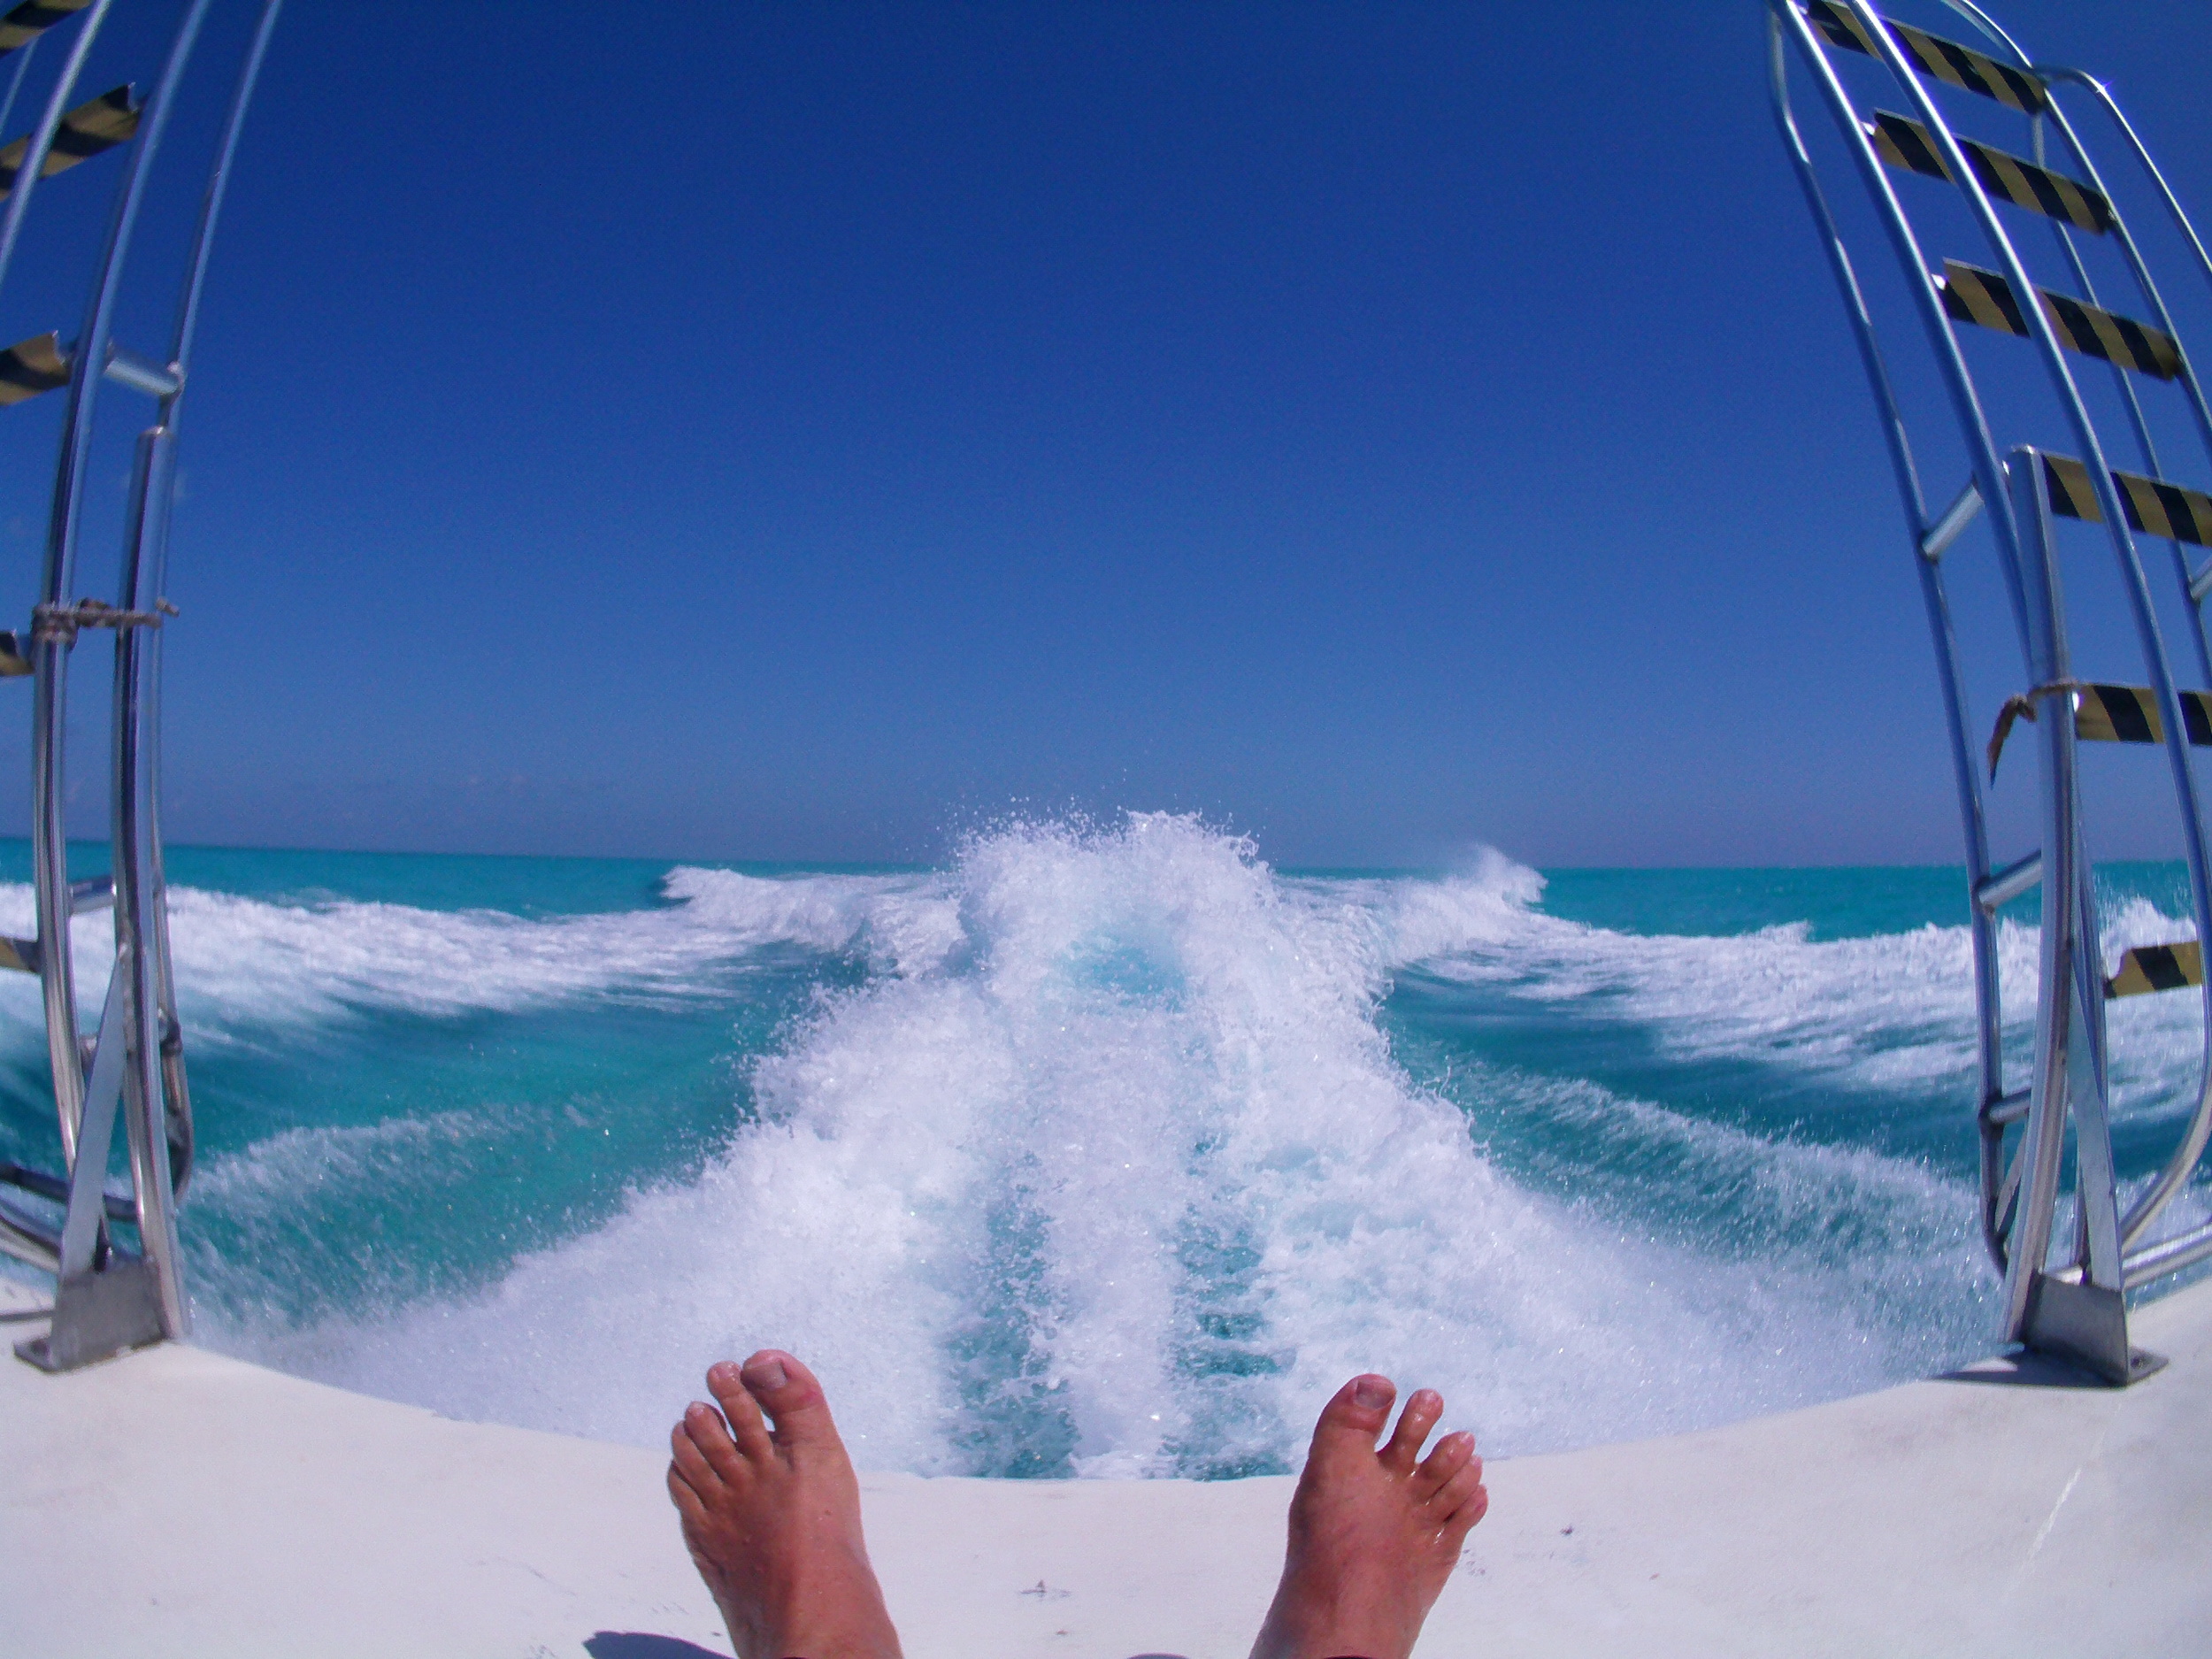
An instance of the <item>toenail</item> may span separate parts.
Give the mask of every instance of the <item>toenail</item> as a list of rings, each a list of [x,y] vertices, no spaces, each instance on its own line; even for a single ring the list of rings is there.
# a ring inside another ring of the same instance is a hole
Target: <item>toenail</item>
[[[1387,1380],[1378,1377],[1369,1376],[1356,1379],[1352,1396],[1353,1402],[1361,1407],[1377,1409],[1388,1407],[1394,1393]]]
[[[784,1387],[788,1380],[786,1370],[780,1360],[769,1360],[746,1375],[745,1379],[749,1384],[764,1390],[772,1391]]]

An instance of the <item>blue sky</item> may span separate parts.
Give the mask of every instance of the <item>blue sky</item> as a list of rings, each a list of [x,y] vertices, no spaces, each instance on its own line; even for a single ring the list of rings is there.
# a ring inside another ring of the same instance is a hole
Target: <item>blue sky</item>
[[[1435,864],[1485,841],[1537,864],[1951,861],[1956,824],[1917,592],[1856,358],[1767,109],[1760,5],[780,5],[290,4],[242,149],[188,406],[171,592],[168,833],[180,841],[738,858],[925,859],[1008,812],[1201,810],[1288,864]],[[2212,213],[2204,109],[2212,36],[2193,6],[2040,2],[2003,11],[2032,49],[2106,73],[2200,218]],[[114,157],[42,187],[0,329],[73,331]],[[58,411],[52,397],[0,415],[0,570],[28,607]],[[122,337],[157,339],[209,119],[187,113],[125,312]],[[104,588],[134,406],[110,393],[83,581]],[[84,84],[148,80],[173,6],[122,4]],[[81,807],[98,808],[100,653],[80,653]],[[25,720],[0,718],[0,814],[24,818]],[[198,98],[219,93],[246,20],[242,8],[214,26]]]

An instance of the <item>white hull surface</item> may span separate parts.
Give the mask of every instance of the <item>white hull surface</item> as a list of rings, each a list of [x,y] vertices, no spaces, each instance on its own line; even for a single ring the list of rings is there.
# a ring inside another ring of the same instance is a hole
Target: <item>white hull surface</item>
[[[1593,1655],[2093,1655],[2212,1653],[2212,1283],[2142,1309],[2131,1334],[2173,1363],[2131,1390],[2018,1386],[2005,1365],[1699,1433],[1492,1464],[1493,1506],[1420,1644],[1423,1659]],[[686,1643],[728,1653],[718,1616],[684,1555],[654,1452],[501,1426],[458,1423],[171,1344],[67,1377],[0,1362],[0,1650],[28,1655],[543,1655],[680,1659]],[[910,1659],[1127,1659],[1141,1654],[1242,1659],[1278,1571],[1288,1477],[1225,1482],[1014,1482],[864,1476],[869,1540]],[[0,1304],[27,1305],[20,1288],[0,1282]]]

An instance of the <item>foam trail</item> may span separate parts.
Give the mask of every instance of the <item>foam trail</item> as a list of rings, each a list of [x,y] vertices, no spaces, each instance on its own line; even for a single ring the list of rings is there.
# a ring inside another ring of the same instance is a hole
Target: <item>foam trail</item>
[[[1927,926],[1901,933],[1815,941],[1802,921],[1723,937],[1622,933],[1544,914],[1533,907],[1545,885],[1540,874],[1488,853],[1474,874],[1436,883],[1369,883],[1364,896],[1385,931],[1390,960],[1445,978],[1647,1029],[1672,1060],[1749,1059],[1806,1076],[1915,1095],[1953,1083],[1965,1087],[1977,1065],[1970,936],[1966,927]],[[2201,1015],[2194,999],[2144,997],[2111,1006],[2116,1111],[2166,1118],[2185,1115],[2193,1102],[2187,1090],[2202,1050]],[[2039,965],[2035,930],[2007,921],[1998,928],[2000,987],[2008,1047],[2023,1054],[2032,1041]],[[2193,926],[2138,895],[2107,903],[2100,924],[2108,972],[2131,946],[2193,937]]]
[[[294,1329],[250,1320],[218,1329],[218,1340],[318,1376],[454,1412],[655,1445],[710,1360],[772,1342],[805,1353],[832,1380],[863,1463],[937,1472],[1222,1475],[1286,1466],[1319,1400],[1351,1371],[1371,1367],[1440,1387],[1494,1451],[1521,1451],[1709,1423],[1909,1375],[1973,1338],[1978,1280],[1968,1194],[1899,1160],[1779,1143],[1715,1128],[1600,1089],[1491,1073],[1474,1081],[1494,1102],[1614,1140],[1624,1171],[1654,1157],[1748,1204],[1741,1237],[1668,1236],[1601,1191],[1573,1205],[1524,1190],[1481,1156],[1461,1110],[1406,1076],[1376,1020],[1394,970],[1419,959],[1527,980],[1579,971],[1568,942],[1611,959],[1618,995],[1655,996],[1665,973],[1714,970],[1529,912],[1532,874],[1502,862],[1452,884],[1285,882],[1243,842],[1181,818],[1136,815],[1114,830],[1029,826],[977,839],[946,878],[868,899],[902,907],[875,977],[834,995],[753,1070],[758,1110],[697,1180],[641,1192],[605,1227],[520,1260],[492,1292]],[[1836,1217],[1875,1217],[1839,1247]]]
[[[929,876],[759,878],[728,871],[678,867],[663,884],[673,903],[662,909],[536,919],[487,910],[443,911],[344,900],[284,903],[181,887],[171,891],[171,929],[181,1013],[196,1043],[222,1041],[305,1024],[346,1022],[365,1010],[394,1010],[434,1018],[486,1011],[506,1012],[620,993],[684,996],[709,986],[717,969],[772,947],[859,954],[889,972],[933,960],[957,938],[957,925],[939,879]],[[93,1021],[114,951],[104,918],[80,918],[75,933],[81,1011]],[[0,1045],[44,1043],[35,984],[10,975],[0,987]],[[0,932],[29,933],[35,926],[30,887],[0,883]]]

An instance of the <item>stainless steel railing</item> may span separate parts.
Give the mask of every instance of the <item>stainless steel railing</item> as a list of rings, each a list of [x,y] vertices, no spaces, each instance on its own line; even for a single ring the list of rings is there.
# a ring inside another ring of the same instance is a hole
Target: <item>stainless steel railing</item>
[[[1892,24],[1863,0],[1769,0],[1773,108],[1855,334],[1903,501],[1937,660],[1965,845],[1974,960],[1983,1235],[2004,1278],[2003,1335],[2066,1354],[2122,1383],[2148,1363],[2126,1344],[2124,1292],[2212,1254],[2212,1222],[2148,1245],[2143,1237],[2197,1168],[2212,1133],[2212,990],[2197,984],[2202,1041],[2188,1122],[2171,1154],[2123,1212],[2111,1156],[2108,996],[2076,758],[2075,681],[2042,451],[2021,443],[2004,455],[1913,219],[1906,211],[1834,59],[1851,53],[1873,58],[1926,135],[2015,302],[2016,333],[2027,336],[2095,495],[2155,707],[2185,844],[2192,916],[2199,941],[2212,941],[2212,879],[2181,697],[2108,451],[2019,250],[1928,83],[1932,76],[2025,112],[2039,165],[2055,134],[2069,174],[2113,201],[2053,88],[2085,87],[2116,124],[2208,278],[2212,265],[2179,203],[2105,88],[2076,70],[2039,68],[1972,0],[1941,0],[1994,50],[1989,54]],[[1967,526],[1985,515],[2012,615],[2031,710],[2040,705],[2039,847],[1998,869],[1991,864],[1989,810],[1944,562]],[[1969,481],[1941,512],[1931,512],[1885,346],[1791,99],[1793,61],[1826,108],[1895,258],[1969,466]],[[2024,1086],[2008,1090],[1995,916],[2001,904],[2040,887],[2039,970],[2033,1067]],[[2116,202],[2108,230],[2156,327],[2175,342],[2177,384],[2208,458],[2212,460],[2212,418],[2176,323]],[[2201,604],[2212,588],[2212,559],[2195,571],[2176,540],[2174,566],[2193,626],[2194,667],[2212,686],[2212,648]],[[2131,369],[2113,360],[2117,400],[2145,467],[2162,479],[2159,452]],[[2049,216],[2062,260],[2082,300],[2099,304],[2073,227]],[[2070,1126],[2075,1149],[2071,1240],[2055,1240]],[[2007,428],[2023,424],[2005,396]]]
[[[159,822],[158,723],[161,626],[176,611],[163,596],[178,428],[210,254],[240,134],[282,0],[263,0],[228,104],[180,276],[170,349],[159,359],[131,351],[112,338],[113,319],[156,158],[213,0],[189,0],[132,140],[70,368],[40,589],[26,653],[33,679],[33,843],[37,940],[10,941],[10,956],[41,976],[64,1177],[0,1168],[0,1248],[57,1275],[50,1333],[17,1351],[44,1368],[65,1371],[147,1341],[187,1334],[190,1317],[177,1240],[176,1198],[191,1172],[194,1133],[170,956]],[[114,632],[111,723],[111,876],[72,883],[65,817],[67,668],[81,636],[93,628]],[[86,473],[102,384],[109,381],[154,400],[154,421],[139,434],[114,604],[73,599]],[[92,0],[31,143],[0,230],[0,279],[94,33],[106,19],[112,0]],[[88,1043],[79,1033],[71,918],[111,909],[117,949],[96,1034]],[[125,1122],[132,1195],[121,1202],[104,1190],[117,1115]],[[10,1193],[63,1202],[59,1225]],[[136,1232],[135,1250],[115,1233],[119,1225]]]

